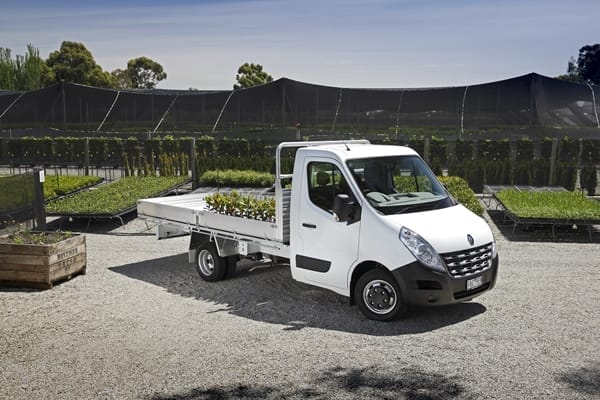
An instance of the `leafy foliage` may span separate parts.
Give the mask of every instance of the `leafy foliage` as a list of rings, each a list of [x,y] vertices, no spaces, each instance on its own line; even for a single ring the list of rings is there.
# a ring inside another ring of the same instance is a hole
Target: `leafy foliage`
[[[592,164],[587,164],[582,168],[581,173],[581,187],[586,189],[589,196],[594,196],[595,194],[596,188],[598,184],[597,175],[596,165]]]
[[[169,189],[185,182],[189,178],[185,177],[142,177],[133,176],[126,177],[112,183],[100,186],[96,189],[79,193],[73,196],[64,198],[51,202],[46,205],[47,214],[62,215],[112,215],[126,210],[135,207],[137,200],[141,198],[146,198],[155,196]]]
[[[155,87],[157,83],[167,78],[167,74],[163,71],[163,66],[157,62],[147,57],[139,57],[128,61],[126,73],[132,88],[142,88],[151,89]]]
[[[514,214],[523,218],[554,219],[583,220],[600,221],[600,203],[585,197],[580,193],[572,192],[519,192],[512,189],[497,192],[497,196],[507,209]]]
[[[274,182],[274,177],[272,174],[250,170],[236,170],[228,169],[226,170],[210,170],[203,173],[200,179],[201,184],[205,186],[217,186],[240,187],[266,187],[271,186]]]
[[[101,67],[96,63],[92,54],[82,43],[67,41],[63,41],[60,49],[51,53],[46,61],[48,71],[45,77],[45,83],[49,85],[63,81],[99,87],[116,87],[116,82],[110,73],[103,71]]]
[[[484,209],[476,197],[473,191],[465,180],[459,177],[453,176],[439,176],[438,179],[442,182],[449,192],[457,201],[477,215],[482,215],[484,210]]]
[[[274,221],[275,215],[275,198],[260,198],[249,195],[241,195],[235,190],[228,193],[217,193],[204,197],[209,209],[217,213],[227,215],[264,221]]]
[[[94,176],[82,176],[60,175],[46,175],[43,187],[44,189],[44,198],[47,200],[87,187],[95,185],[101,182],[101,178]]]
[[[237,84],[234,84],[234,89],[236,90],[261,85],[273,81],[272,76],[267,73],[263,70],[263,66],[259,64],[249,63],[245,63],[238,68],[236,78]]]
[[[596,44],[592,45],[586,45],[580,48],[577,60],[573,57],[569,60],[566,74],[558,76],[557,78],[563,80],[571,82],[584,83],[600,84],[600,44]]]
[[[0,47],[0,89],[17,90],[21,91],[36,90],[42,88],[42,78],[47,68],[45,62],[39,55],[39,50],[28,43],[26,55],[16,55],[13,60],[10,49]]]
[[[60,231],[54,232],[37,232],[27,230],[15,232],[5,237],[0,237],[0,243],[19,244],[39,245],[54,244],[73,237],[73,232],[64,232]]]

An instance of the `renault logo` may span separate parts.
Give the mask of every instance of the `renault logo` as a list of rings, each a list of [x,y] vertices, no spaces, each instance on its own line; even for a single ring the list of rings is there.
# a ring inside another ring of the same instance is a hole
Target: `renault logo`
[[[470,245],[473,246],[474,244],[474,238],[469,234],[467,234],[467,239]]]

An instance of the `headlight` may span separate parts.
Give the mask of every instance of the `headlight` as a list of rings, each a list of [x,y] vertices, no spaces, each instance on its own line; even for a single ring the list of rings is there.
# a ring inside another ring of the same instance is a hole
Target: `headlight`
[[[418,234],[407,228],[403,227],[400,232],[400,240],[419,261],[429,268],[442,272],[446,272],[446,270],[443,262],[437,253],[430,244],[421,237]]]
[[[496,257],[497,253],[497,249],[495,240],[492,241],[491,256],[493,260]]]

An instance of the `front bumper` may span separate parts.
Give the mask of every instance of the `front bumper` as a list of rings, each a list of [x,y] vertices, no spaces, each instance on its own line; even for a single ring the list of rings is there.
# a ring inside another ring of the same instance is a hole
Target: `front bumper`
[[[391,271],[398,282],[402,292],[403,300],[412,305],[444,305],[467,301],[493,288],[496,281],[499,262],[498,254],[492,261],[492,265],[490,269],[474,275],[464,278],[453,278],[448,274],[434,271],[426,267],[417,261],[392,271]],[[483,274],[483,285],[473,290],[467,291],[467,280],[475,278]]]

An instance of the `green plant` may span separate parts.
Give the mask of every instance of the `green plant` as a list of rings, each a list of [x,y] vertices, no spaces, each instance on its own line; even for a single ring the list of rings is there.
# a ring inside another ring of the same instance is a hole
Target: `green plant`
[[[234,190],[229,193],[217,193],[204,197],[209,209],[217,213],[227,215],[264,221],[274,221],[275,215],[275,198],[259,198],[249,195],[241,195]]]
[[[580,178],[581,183],[581,187],[587,189],[587,193],[590,197],[595,195],[596,188],[598,184],[596,166],[592,164],[587,164],[582,168]]]
[[[600,220],[600,203],[589,199],[576,192],[519,192],[512,189],[499,191],[496,195],[508,210],[514,214],[522,218],[553,219],[558,219],[592,221]]]
[[[274,176],[268,173],[254,171],[252,170],[236,170],[229,169],[225,170],[215,170],[205,171],[200,178],[201,184],[205,186],[217,186],[240,187],[266,187],[271,186],[274,182]]]
[[[38,232],[26,230],[22,231],[19,231],[12,233],[8,236],[0,237],[0,243],[19,244],[41,245],[58,243],[73,236],[73,233],[68,231],[44,232]]]
[[[99,186],[96,190],[81,192],[73,196],[49,202],[46,206],[47,214],[62,215],[110,215],[118,213],[134,207],[138,199],[152,197],[183,183],[189,178],[185,177],[146,177],[130,176],[111,183]]]
[[[101,178],[94,176],[82,176],[60,175],[46,175],[43,187],[44,189],[44,199],[47,200],[87,187],[95,185],[102,181]]]
[[[440,176],[439,179],[449,192],[457,201],[476,214],[482,216],[484,209],[476,197],[473,191],[465,180],[459,177],[453,176]]]

